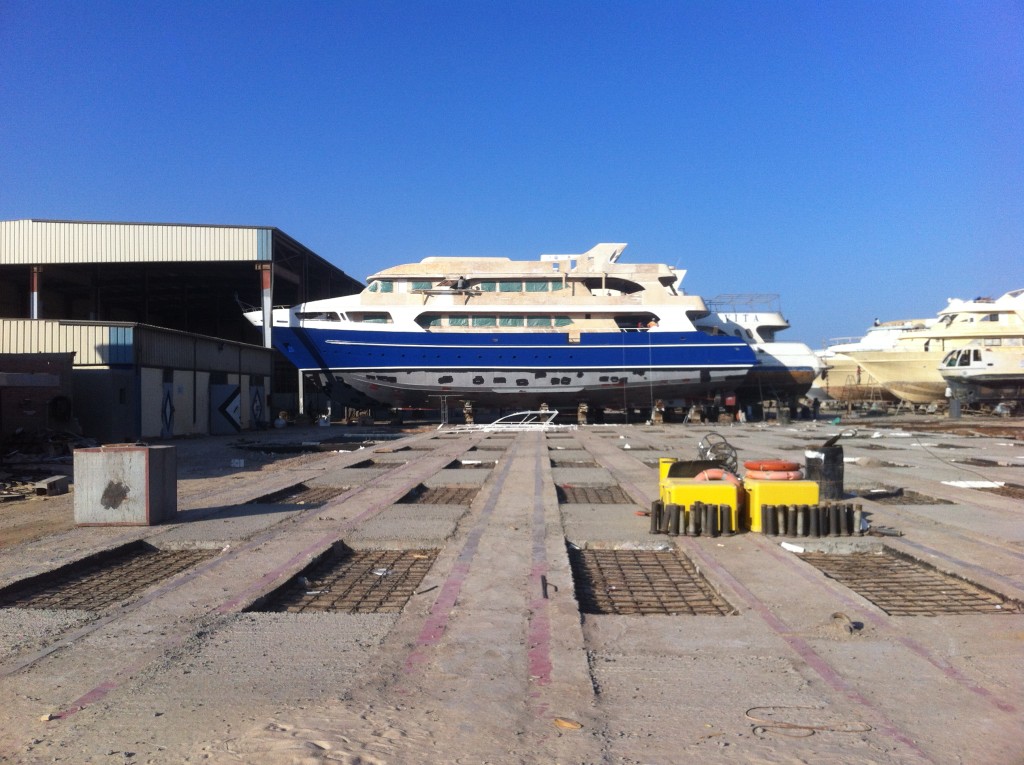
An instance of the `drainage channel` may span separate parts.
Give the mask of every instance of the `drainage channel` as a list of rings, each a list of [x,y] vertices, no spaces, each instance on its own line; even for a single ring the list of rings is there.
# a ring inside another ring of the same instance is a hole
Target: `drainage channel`
[[[0,590],[0,608],[57,609],[74,609],[90,611],[100,611],[131,598],[153,585],[216,555],[216,550],[189,549],[177,550],[161,549],[142,541],[138,541],[96,554],[46,573],[17,582]]]
[[[1024,500],[1024,486],[1012,483],[1007,483],[1002,486],[981,488],[980,490],[1006,497],[1020,500]]]
[[[436,487],[429,487],[421,483],[411,489],[397,501],[397,504],[439,504],[470,505],[480,491],[479,487],[450,486]]]
[[[566,484],[556,486],[557,499],[559,504],[635,504],[632,500],[619,485],[593,486],[579,486]]]
[[[557,468],[596,468],[600,467],[596,461],[590,460],[583,460],[561,459],[554,458],[550,460],[551,466]]]
[[[886,547],[879,551],[861,551],[842,554],[836,553],[806,552],[800,555],[803,560],[871,602],[891,616],[926,616],[964,614],[996,614],[1021,613],[1021,604],[966,580],[943,573],[924,563]]]
[[[422,582],[437,556],[438,550],[354,550],[343,543],[337,543],[315,562],[246,610],[253,612],[284,612],[389,613],[400,612]]]
[[[851,495],[885,505],[951,505],[956,504],[948,500],[927,495],[911,490],[900,488],[880,487],[878,488],[856,489],[849,490]]]
[[[465,460],[457,459],[446,465],[445,469],[492,469],[497,465],[496,461],[484,460]]]
[[[579,549],[570,544],[568,550],[580,611],[585,614],[606,615],[709,615],[722,616],[735,613],[734,609],[717,593],[686,556],[676,551],[612,550]]]
[[[303,483],[299,483],[249,501],[245,504],[284,504],[307,505],[321,505],[349,490],[349,487],[310,487]]]

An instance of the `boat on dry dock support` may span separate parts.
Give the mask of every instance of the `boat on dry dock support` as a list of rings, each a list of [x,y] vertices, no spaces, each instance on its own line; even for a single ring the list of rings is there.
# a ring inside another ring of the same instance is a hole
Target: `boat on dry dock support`
[[[942,361],[950,351],[963,348],[976,339],[1024,337],[1024,288],[1006,293],[998,298],[976,298],[972,300],[951,299],[932,324],[927,327],[902,334],[891,349],[875,351],[865,350],[850,352],[850,356],[892,393],[902,400],[915,404],[925,404],[944,400],[947,384],[940,372]]]
[[[682,290],[683,272],[663,264],[630,264],[618,262],[626,244],[603,243],[580,255],[545,255],[531,262],[498,257],[434,257],[377,272],[360,294],[328,299],[273,311],[273,343],[297,368],[321,373],[390,406],[437,406],[441,400],[468,401],[478,406],[575,408],[580,404],[611,408],[673,406],[735,388],[758,362],[750,343],[734,336],[712,335],[695,327],[694,320],[709,313],[703,300]],[[254,326],[262,326],[262,312],[245,313]]]
[[[757,355],[759,363],[750,369],[746,378],[735,390],[739,404],[772,400],[794,403],[808,392],[823,366],[819,358],[806,344],[795,342],[781,342],[776,339],[777,334],[791,327],[781,311],[778,294],[723,294],[707,300],[709,315],[695,321],[696,327],[710,333],[737,337],[748,343]]]
[[[997,405],[1003,402],[1013,409],[1024,402],[1024,335],[1017,337],[990,338],[974,341],[963,348],[952,351],[946,355],[939,370],[950,389],[950,395],[969,405],[982,404]]]

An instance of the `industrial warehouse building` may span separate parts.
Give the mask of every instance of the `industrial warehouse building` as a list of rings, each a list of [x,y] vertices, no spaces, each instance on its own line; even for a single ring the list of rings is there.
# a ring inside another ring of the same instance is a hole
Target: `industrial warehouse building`
[[[270,307],[358,292],[364,286],[278,229],[259,227],[18,220],[0,222],[0,432],[8,431],[10,422],[26,427],[26,412],[34,412],[37,428],[79,427],[84,434],[104,442],[225,432],[263,426],[280,410],[297,411],[303,390],[295,369],[270,348],[270,340],[243,318],[243,309],[261,308],[269,318]],[[66,382],[53,378],[54,354],[73,354],[70,404]],[[27,360],[36,353],[38,370]]]

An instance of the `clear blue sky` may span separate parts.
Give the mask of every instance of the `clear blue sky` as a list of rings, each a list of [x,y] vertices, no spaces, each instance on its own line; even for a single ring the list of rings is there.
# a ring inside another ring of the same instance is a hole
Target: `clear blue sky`
[[[690,270],[684,285],[690,293],[776,292],[793,327],[784,337],[818,346],[824,338],[861,333],[872,320],[934,315],[950,296],[996,295],[1024,285],[1024,1],[937,2],[599,1],[136,2],[0,0],[0,217],[275,225],[361,280],[377,269],[434,255],[502,255],[527,259],[546,252],[582,252],[601,240],[629,242],[625,260],[665,262]]]

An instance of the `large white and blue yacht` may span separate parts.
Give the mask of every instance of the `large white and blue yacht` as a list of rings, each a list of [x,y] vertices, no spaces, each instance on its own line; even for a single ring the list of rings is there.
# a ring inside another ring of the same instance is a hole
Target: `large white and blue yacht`
[[[749,343],[741,338],[701,331],[693,323],[709,313],[701,297],[685,294],[680,285],[685,273],[666,265],[619,263],[625,244],[602,243],[579,255],[543,255],[537,260],[521,261],[498,257],[427,257],[420,262],[388,268],[370,276],[363,292],[273,310],[272,342],[296,367],[336,379],[382,403],[394,406],[437,406],[442,398],[485,406],[528,408],[546,404],[554,408],[588,405],[611,408],[673,406],[738,388],[758,361]],[[245,314],[255,326],[263,326],[262,311]]]

